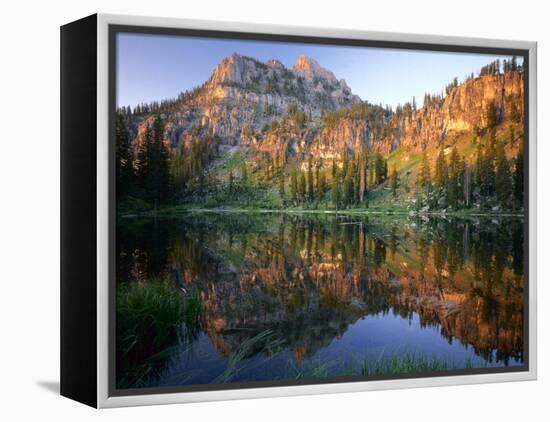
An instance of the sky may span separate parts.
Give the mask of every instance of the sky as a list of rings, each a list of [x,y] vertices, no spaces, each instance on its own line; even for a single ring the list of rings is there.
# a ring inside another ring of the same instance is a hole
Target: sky
[[[442,92],[447,84],[456,76],[460,81],[473,72],[477,73],[482,66],[497,59],[509,59],[511,57],[468,53],[454,53],[360,47],[334,46],[280,42],[206,38],[198,37],[119,33],[117,37],[117,106],[134,106],[139,103],[173,98],[184,91],[200,85],[208,79],[218,63],[234,52],[263,61],[275,58],[290,69],[301,53],[318,61],[320,65],[332,71],[338,79],[345,79],[354,94],[371,103],[394,106],[410,101],[415,97],[417,104],[421,105],[425,93],[437,94]]]

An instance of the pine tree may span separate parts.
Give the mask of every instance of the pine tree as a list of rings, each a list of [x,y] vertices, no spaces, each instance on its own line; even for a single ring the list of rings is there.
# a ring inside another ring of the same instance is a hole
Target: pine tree
[[[134,179],[134,172],[133,155],[131,150],[130,135],[127,127],[126,120],[122,112],[117,112],[116,117],[115,129],[116,155],[116,177],[117,197],[121,198],[125,196],[131,191]]]
[[[234,182],[234,177],[233,170],[230,170],[229,177],[229,191],[232,192],[233,192]]]
[[[517,105],[515,101],[513,101],[511,107],[510,114],[510,118],[513,122],[518,123],[521,121],[521,116]]]
[[[150,193],[153,200],[154,208],[157,209],[167,198],[169,190],[169,152],[164,140],[164,123],[160,116],[157,116],[153,123],[153,141],[150,160],[151,164],[151,171],[150,175],[151,179],[151,186],[152,190]]]
[[[387,175],[387,165],[384,160],[381,154],[377,153],[375,157],[375,180],[376,184],[381,184],[385,179]]]
[[[349,159],[346,146],[344,147],[342,151],[342,178],[345,179],[348,166]]]
[[[418,176],[418,185],[423,188],[429,190],[431,186],[431,174],[430,165],[427,153],[424,149],[422,158],[420,170]]]
[[[317,187],[316,191],[317,195],[317,199],[318,201],[322,201],[325,193],[326,187],[326,178],[325,171],[320,169],[320,166],[317,166],[316,170],[317,176]]]
[[[392,194],[394,198],[397,197],[398,177],[397,169],[396,168],[394,164],[390,178],[391,182],[391,186]]]
[[[347,206],[351,206],[354,200],[353,175],[353,167],[351,162],[349,162],[348,167],[344,181],[344,204]]]
[[[272,163],[272,158],[270,157],[268,157],[266,161],[266,178],[269,180],[273,179],[272,178],[272,170],[273,166]]]
[[[285,197],[285,183],[284,172],[281,172],[279,179],[279,194],[282,200],[284,201]]]
[[[243,185],[246,185],[248,181],[248,174],[246,162],[243,161],[242,165],[241,166],[241,181]]]
[[[278,151],[277,151],[275,155],[275,167],[276,171],[280,171],[283,166],[283,163],[282,152]]]
[[[463,188],[464,200],[464,204],[466,208],[469,208],[470,206],[472,187],[472,171],[470,166],[465,164],[464,167]]]
[[[164,123],[158,115],[153,122],[152,126],[147,126],[144,133],[143,138],[138,147],[136,158],[136,176],[142,198],[153,204],[155,209],[168,198],[170,179],[170,153],[163,140],[164,130]]]
[[[368,184],[367,182],[368,187],[373,187],[375,184],[375,163],[372,162],[372,160],[370,160],[370,164],[368,167]]]
[[[195,182],[198,180],[199,185],[202,185],[203,179],[203,166],[204,154],[203,145],[197,137],[193,137],[191,143],[191,149],[190,156],[187,162],[187,172],[189,179]]]
[[[487,104],[486,109],[486,120],[487,124],[486,127],[490,129],[494,128],[497,124],[497,109],[495,104],[493,100]]]
[[[137,182],[142,197],[147,200],[149,199],[147,193],[151,188],[149,184],[150,180],[151,164],[150,160],[151,156],[152,143],[153,143],[151,127],[147,125],[140,143],[139,142],[136,157],[136,165],[137,169],[136,174]]]
[[[293,168],[291,172],[290,192],[291,200],[295,203],[297,202],[298,196],[297,198],[298,192],[298,179],[297,172],[296,168]]]
[[[485,150],[483,156],[481,180],[480,181],[480,188],[482,195],[487,196],[493,195],[495,188],[495,169],[496,147],[496,133],[493,129],[489,135],[489,139],[485,145]]]
[[[476,146],[476,152],[475,175],[475,185],[481,190],[483,179],[484,164],[485,158],[483,152],[483,147],[481,143],[482,142],[478,142]]]
[[[179,196],[184,192],[186,184],[187,179],[186,170],[186,163],[187,159],[185,147],[183,143],[182,143],[181,147],[173,154],[170,163],[170,175],[171,179],[170,184],[172,187],[172,196],[177,198]]]
[[[366,197],[367,187],[367,168],[368,156],[365,148],[360,155],[359,161],[360,160],[358,168],[359,174],[359,201],[362,205]]]
[[[307,197],[309,201],[313,201],[315,195],[314,188],[313,169],[312,158],[309,158],[308,162],[307,177]]]
[[[464,171],[461,159],[456,146],[452,150],[449,158],[448,175],[448,183],[447,188],[448,200],[448,204],[454,208],[458,208],[461,189],[463,180],[463,171]]]
[[[331,200],[332,204],[335,209],[338,209],[340,205],[340,192],[338,176],[336,174],[336,176],[332,178],[331,185]]]
[[[523,207],[524,197],[524,157],[523,148],[521,147],[515,159],[514,185],[514,196],[519,208]]]
[[[360,195],[359,195],[360,179],[359,159],[354,158],[352,162],[352,169],[353,191],[353,203],[358,205],[359,201]]]
[[[498,144],[496,151],[496,163],[495,186],[495,191],[499,202],[502,208],[506,208],[513,190],[510,166],[505,154],[504,145],[502,142]]]
[[[325,193],[327,190],[327,184],[326,171],[323,170],[321,173],[321,195],[320,199],[321,201],[324,197]]]
[[[444,188],[446,186],[447,182],[448,173],[446,160],[443,146],[442,146],[437,157],[435,165],[434,183],[436,187],[440,188]]]
[[[514,146],[515,144],[516,138],[515,134],[515,130],[513,126],[511,124],[509,127],[509,142],[511,146]]]
[[[300,170],[300,173],[298,181],[298,194],[299,200],[303,203],[306,199],[306,177],[304,172]]]

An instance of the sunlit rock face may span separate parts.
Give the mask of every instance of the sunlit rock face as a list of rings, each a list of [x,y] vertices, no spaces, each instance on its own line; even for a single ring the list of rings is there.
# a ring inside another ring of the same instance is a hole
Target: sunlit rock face
[[[194,138],[204,142],[214,142],[222,153],[237,147],[253,163],[258,156],[264,157],[282,154],[302,160],[309,158],[328,164],[331,160],[342,160],[343,153],[365,150],[386,154],[402,146],[411,152],[438,148],[444,144],[452,144],[457,137],[466,134],[474,137],[476,130],[487,125],[487,107],[491,102],[496,106],[498,121],[509,121],[513,106],[523,117],[523,73],[518,71],[469,78],[444,95],[436,96],[421,106],[391,110],[368,104],[368,98],[359,99],[343,79],[338,79],[332,71],[324,68],[314,59],[301,55],[290,69],[275,58],[264,62],[234,53],[221,61],[203,85],[184,95],[162,113],[165,123],[165,142],[174,149],[190,145]],[[152,115],[130,118],[129,128],[134,138],[134,146],[141,141],[146,127],[152,123]],[[292,114],[294,110],[304,113],[304,121],[298,124]]]
[[[483,76],[468,80],[451,90],[451,92],[441,100],[424,106],[411,114],[411,118],[402,118],[395,126],[398,130],[395,144],[416,147],[432,147],[437,146],[454,132],[471,131],[475,128],[482,128],[487,125],[486,116],[486,110],[489,103],[493,102],[501,121],[510,117],[512,103],[519,108],[519,112],[523,115],[523,75],[519,72],[508,72],[501,74]],[[386,145],[385,150],[391,149],[391,145]]]
[[[283,117],[291,104],[313,117],[320,117],[324,110],[334,110],[360,102],[360,98],[352,93],[344,80],[337,80],[332,72],[323,68],[314,60],[303,56],[299,57],[292,69],[288,69],[279,61],[274,59],[263,62],[234,53],[220,62],[208,80],[189,97],[179,103],[176,109],[167,115],[166,140],[174,147],[181,145],[185,133],[193,128],[218,136],[222,144],[239,144],[244,131],[259,132],[263,126]],[[139,142],[143,131],[142,126],[151,123],[146,119],[139,123],[136,135]]]
[[[449,94],[417,109],[413,109],[409,112],[377,113],[368,117],[352,113],[345,114],[332,125],[321,127],[315,141],[311,146],[312,155],[317,158],[338,157],[344,148],[351,152],[363,146],[374,152],[389,153],[401,145],[412,151],[419,151],[425,148],[431,149],[438,148],[445,142],[462,133],[474,133],[474,129],[486,127],[486,110],[489,103],[494,102],[500,121],[509,120],[512,106],[518,107],[518,112],[523,115],[523,75],[519,72],[507,72],[502,74],[483,76],[468,80],[451,90]]]

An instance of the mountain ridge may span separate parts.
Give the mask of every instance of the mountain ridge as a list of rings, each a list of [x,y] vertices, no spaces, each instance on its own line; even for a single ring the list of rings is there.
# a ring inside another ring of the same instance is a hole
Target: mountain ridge
[[[193,95],[184,102],[180,102],[172,113],[164,113],[167,120],[167,139],[172,147],[179,147],[185,140],[185,133],[194,126],[211,129],[212,134],[220,137],[223,144],[234,145],[238,143],[242,130],[246,127],[258,130],[284,115],[292,103],[312,117],[320,117],[325,110],[334,110],[361,102],[360,98],[352,93],[344,80],[337,80],[332,72],[321,67],[317,62],[302,55],[295,64],[296,71],[287,69],[279,60],[271,59],[264,63],[252,58],[233,53],[218,64],[206,82],[197,89]],[[134,123],[134,134],[139,142],[144,132],[144,125],[150,125],[153,119],[145,117],[142,122]]]
[[[162,114],[166,121],[165,140],[174,149],[190,143],[190,132],[198,133],[200,137],[211,136],[218,138],[223,151],[237,145],[244,147],[258,144],[262,133],[276,120],[283,120],[291,107],[305,113],[309,130],[305,141],[309,142],[318,137],[312,148],[320,153],[332,144],[337,150],[342,148],[342,138],[348,139],[348,148],[366,147],[373,151],[388,153],[401,145],[418,150],[438,144],[449,132],[472,131],[485,126],[485,109],[490,102],[494,102],[501,120],[510,113],[510,103],[518,103],[523,114],[523,76],[521,72],[507,72],[470,78],[456,86],[445,96],[435,96],[421,107],[389,112],[377,108],[377,115],[368,119],[348,119],[344,116],[330,126],[321,118],[328,113],[349,109],[359,105],[376,107],[354,95],[344,79],[338,80],[332,71],[324,68],[315,60],[301,54],[289,70],[277,58],[262,62],[253,58],[233,53],[218,64],[206,82],[188,99],[180,101],[174,111]],[[153,117],[137,117],[130,125],[134,146],[141,142],[146,127],[151,125]],[[334,150],[329,155],[325,150],[324,157],[334,157]]]
[[[234,53],[221,61],[204,84],[174,100],[168,100],[137,113],[119,110],[117,119],[128,133],[130,172],[143,173],[140,156],[146,156],[145,138],[152,135],[167,148],[171,170],[170,189],[178,191],[181,198],[192,191],[201,197],[209,189],[214,196],[221,194],[213,203],[232,203],[234,176],[239,173],[241,187],[245,186],[251,200],[260,206],[326,204],[329,180],[334,195],[329,202],[337,208],[343,194],[346,206],[366,204],[367,195],[392,203],[386,191],[392,191],[408,209],[423,202],[444,209],[446,172],[451,171],[455,178],[454,199],[458,189],[466,189],[462,203],[469,208],[474,197],[477,205],[518,209],[521,203],[521,189],[517,188],[512,199],[510,186],[521,183],[518,160],[523,156],[524,82],[521,66],[505,62],[502,73],[497,60],[481,69],[478,76],[471,75],[460,83],[455,78],[440,95],[426,94],[421,107],[414,100],[394,109],[364,102],[341,80],[314,60],[301,55],[290,70],[275,58],[264,62]],[[502,183],[497,201],[495,179],[484,184],[484,176],[493,179],[499,168]],[[431,168],[435,168],[437,193],[432,195]],[[477,188],[473,189],[471,176],[475,173]],[[419,186],[425,194],[417,201]],[[278,182],[279,195],[273,196]]]

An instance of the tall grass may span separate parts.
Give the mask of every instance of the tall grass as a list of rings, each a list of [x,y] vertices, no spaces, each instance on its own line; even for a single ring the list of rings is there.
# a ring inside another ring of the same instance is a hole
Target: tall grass
[[[117,385],[122,388],[142,385],[160,363],[168,357],[179,340],[179,329],[184,322],[188,329],[195,330],[199,322],[201,304],[197,293],[193,292],[186,298],[176,289],[167,282],[155,279],[140,283],[122,284],[118,286],[116,298],[117,364]]]
[[[245,340],[229,357],[226,369],[219,376],[214,379],[213,383],[224,383],[231,382],[240,372],[243,369],[242,362],[247,358],[259,351],[263,351],[267,352],[270,358],[277,354],[281,349],[282,342],[274,337],[274,332],[271,330],[266,330],[254,336]]]
[[[412,352],[406,352],[404,353],[395,353],[389,356],[385,356],[382,352],[376,359],[369,360],[365,359],[361,366],[361,375],[368,376],[390,374],[421,373],[446,370],[456,368],[464,365],[457,365],[445,360],[434,356],[430,357],[420,354]]]
[[[329,362],[322,362],[319,360],[314,361],[311,365],[304,366],[297,366],[292,358],[288,363],[289,369],[289,376],[296,379],[319,378],[328,377],[330,373],[331,366],[334,366]]]
[[[401,352],[397,351],[388,356],[383,351],[376,358],[359,360],[344,369],[337,360],[327,361],[316,360],[301,366],[296,366],[294,360],[290,359],[288,363],[289,369],[286,377],[299,379],[314,378],[320,378],[332,376],[369,376],[386,375],[409,374],[416,374],[457,369],[466,369],[474,367],[471,358],[467,358],[463,361],[455,361],[447,360],[433,356],[430,357],[420,353],[410,352]]]

